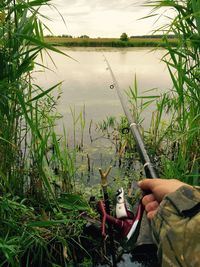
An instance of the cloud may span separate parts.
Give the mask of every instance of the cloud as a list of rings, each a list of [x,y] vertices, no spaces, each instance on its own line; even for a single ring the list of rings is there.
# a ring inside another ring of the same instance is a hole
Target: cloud
[[[149,33],[151,30],[152,20],[140,21],[138,19],[149,14],[149,8],[141,7],[145,0],[134,0],[130,1],[124,0],[58,0],[52,0],[51,3],[59,10],[66,22],[67,30],[60,16],[53,8],[43,8],[45,14],[53,19],[53,22],[47,22],[48,25],[55,34],[69,34],[73,36],[79,36],[85,34],[89,35],[91,37],[119,37],[122,32],[127,32],[128,35],[140,35]]]
[[[126,12],[127,11],[131,11],[136,12],[142,8],[141,6],[144,1],[133,0],[128,3],[127,4],[127,0],[98,0],[66,0],[68,1],[62,0],[54,0],[50,2],[55,6],[62,11],[62,14],[72,15],[76,14],[79,15],[80,13],[87,14],[87,12],[105,11],[111,11],[109,10],[116,11],[122,11]],[[86,9],[87,11],[86,13],[85,11]]]

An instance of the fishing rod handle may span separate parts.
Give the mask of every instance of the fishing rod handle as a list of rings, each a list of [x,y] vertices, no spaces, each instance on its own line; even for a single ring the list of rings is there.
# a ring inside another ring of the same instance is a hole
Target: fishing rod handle
[[[149,162],[145,164],[144,165],[144,169],[146,177],[147,178],[153,178],[151,179],[155,178],[159,178],[159,176],[156,169],[151,165],[153,164]]]
[[[153,165],[148,154],[144,144],[143,140],[141,136],[141,134],[136,123],[131,123],[130,125],[130,129],[134,138],[137,148],[137,150],[140,156],[144,169],[146,177],[147,178],[159,178],[157,171]]]

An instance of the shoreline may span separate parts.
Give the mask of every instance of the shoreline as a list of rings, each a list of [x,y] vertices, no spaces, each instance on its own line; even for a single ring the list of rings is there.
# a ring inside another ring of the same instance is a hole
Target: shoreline
[[[139,47],[161,47],[165,48],[166,46],[166,42],[160,38],[139,38],[137,37],[133,38],[129,38],[128,41],[123,41],[119,39],[115,38],[77,38],[55,37],[45,37],[45,42],[55,46],[72,47],[114,47],[118,48]],[[168,45],[173,46],[177,46],[177,40],[175,39],[170,39],[168,43]]]

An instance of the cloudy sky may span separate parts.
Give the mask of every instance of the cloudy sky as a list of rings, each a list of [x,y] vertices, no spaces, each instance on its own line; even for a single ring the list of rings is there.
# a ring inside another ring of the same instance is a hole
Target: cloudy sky
[[[82,35],[88,35],[91,37],[119,37],[125,31],[129,36],[134,35],[141,35],[150,34],[155,27],[154,23],[156,19],[154,18],[139,20],[141,18],[148,15],[151,9],[148,7],[141,6],[145,2],[141,0],[73,0],[52,0],[51,2],[62,15],[66,23],[66,26],[63,22],[61,17],[55,9],[44,7],[42,12],[47,16],[53,20],[46,23],[55,35],[64,34],[68,34],[74,37]]]

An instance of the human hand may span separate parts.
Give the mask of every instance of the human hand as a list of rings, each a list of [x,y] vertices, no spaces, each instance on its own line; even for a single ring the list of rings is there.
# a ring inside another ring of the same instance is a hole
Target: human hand
[[[155,215],[159,207],[160,203],[167,194],[174,192],[184,185],[189,186],[189,185],[175,179],[147,179],[143,180],[138,183],[140,188],[145,191],[151,191],[151,193],[144,196],[142,200],[142,202],[145,207],[145,209],[147,213],[147,218],[152,219]]]

